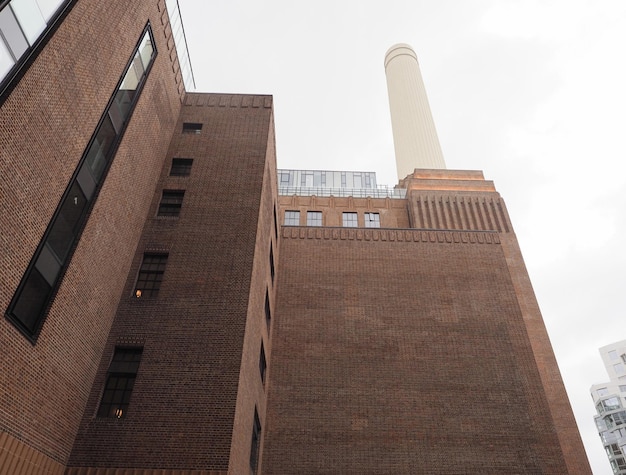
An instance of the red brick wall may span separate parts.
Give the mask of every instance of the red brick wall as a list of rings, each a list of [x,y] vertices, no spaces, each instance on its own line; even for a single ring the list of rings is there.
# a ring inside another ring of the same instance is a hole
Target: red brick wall
[[[268,262],[272,189],[266,178],[275,159],[266,157],[274,144],[267,145],[271,126],[271,96],[188,94],[158,184],[153,194],[148,218],[128,276],[113,328],[109,337],[70,462],[73,467],[136,467],[166,469],[195,469],[228,470],[231,457],[231,440],[238,411],[242,411],[245,440],[234,453],[240,467],[248,464],[254,405],[263,396],[258,367],[258,353],[265,320],[263,309],[265,282],[269,279]],[[142,359],[126,418],[120,419],[95,418],[104,384],[107,369],[116,344],[134,344],[143,346]],[[132,293],[144,250],[162,250],[170,252],[160,292],[157,298],[135,298]],[[180,218],[156,217],[162,189],[184,189],[185,193]],[[194,159],[189,177],[169,177],[170,164],[173,157]],[[203,123],[202,133],[198,134],[181,134],[182,122]],[[243,401],[243,409],[236,408],[237,401]],[[242,385],[246,394],[238,399]]]
[[[0,108],[0,306],[5,311],[122,73],[149,18],[152,24],[159,53],[65,277],[35,345],[22,336],[8,320],[0,318],[0,430],[63,464],[69,455],[85,404],[153,192],[180,106],[179,94],[162,22],[163,2],[141,2],[80,0]]]
[[[263,474],[363,473],[563,473],[567,471],[503,250],[497,233],[436,232],[381,230],[324,230],[283,228],[272,360],[264,450]]]

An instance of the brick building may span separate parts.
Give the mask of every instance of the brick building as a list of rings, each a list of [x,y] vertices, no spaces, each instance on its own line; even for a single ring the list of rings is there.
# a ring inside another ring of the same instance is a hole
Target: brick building
[[[403,178],[396,189],[380,195],[373,174],[332,172],[345,191],[344,177],[353,181],[349,193],[310,193],[318,180],[330,183],[331,172],[301,173],[301,190],[282,189],[277,173],[271,96],[187,93],[189,76],[175,1],[15,1],[0,2],[0,80],[0,300],[6,316],[0,323],[0,473],[134,473],[209,474],[288,473],[589,473],[588,464],[506,209],[494,186],[477,171],[419,169]]]

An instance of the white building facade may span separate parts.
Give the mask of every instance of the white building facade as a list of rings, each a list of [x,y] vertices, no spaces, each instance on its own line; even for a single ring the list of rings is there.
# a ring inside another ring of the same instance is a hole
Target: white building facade
[[[594,385],[590,389],[597,413],[594,419],[614,474],[626,475],[626,425],[626,339],[603,347],[599,350],[610,379],[608,382]]]

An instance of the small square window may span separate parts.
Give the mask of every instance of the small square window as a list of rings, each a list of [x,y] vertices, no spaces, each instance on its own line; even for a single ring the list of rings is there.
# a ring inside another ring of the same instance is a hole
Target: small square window
[[[322,212],[314,211],[308,211],[307,214],[307,226],[322,226]]]
[[[158,216],[162,216],[179,217],[185,192],[184,190],[164,190],[162,196],[158,211]]]
[[[181,158],[173,158],[170,172],[170,176],[189,176],[193,162],[193,159]]]
[[[300,222],[300,212],[298,211],[285,211],[285,215],[284,224],[286,226],[299,226]]]
[[[139,366],[142,353],[142,348],[116,348],[114,355],[109,367],[106,383],[98,412],[98,417],[102,417],[121,418],[126,417],[127,411]]]
[[[366,212],[364,216],[365,220],[365,227],[368,228],[380,228],[380,217],[379,213]]]
[[[192,123],[185,122],[183,125],[182,132],[188,134],[200,134],[202,129],[203,124],[201,123]]]
[[[357,217],[357,213],[355,212],[344,212],[343,215],[343,227],[358,227]]]
[[[156,297],[159,291],[168,257],[168,254],[144,254],[144,256],[139,272],[135,289],[135,295],[137,298],[150,297]]]

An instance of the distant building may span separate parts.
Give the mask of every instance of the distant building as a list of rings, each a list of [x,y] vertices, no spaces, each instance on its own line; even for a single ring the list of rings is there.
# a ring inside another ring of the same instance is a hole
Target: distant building
[[[394,115],[394,123],[415,122],[395,135],[400,179],[395,188],[380,187],[374,173],[358,171],[277,170],[272,96],[262,95],[190,93],[184,84],[192,80],[176,0],[1,1],[0,6],[0,306],[6,316],[0,320],[0,474],[208,475],[291,474],[451,474],[588,474],[590,470],[504,201],[480,171],[446,169],[428,110],[422,103],[420,120],[411,121],[410,109]],[[417,67],[415,55],[405,44],[385,61],[393,70],[392,105],[425,98],[425,91],[403,90],[401,69]],[[421,128],[429,129],[427,147],[422,147]]]
[[[596,408],[597,414],[594,418],[601,439],[608,456],[613,472],[620,475],[626,474],[626,419],[626,339],[603,347],[599,350],[605,367],[609,376],[609,382],[592,385],[590,392]]]

